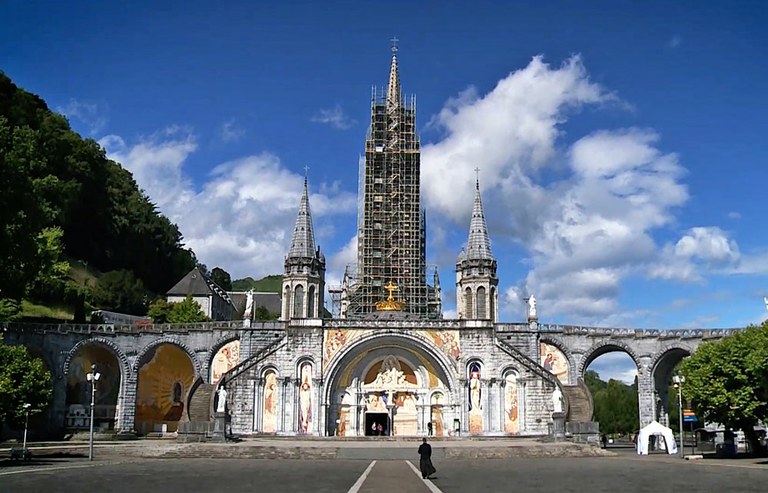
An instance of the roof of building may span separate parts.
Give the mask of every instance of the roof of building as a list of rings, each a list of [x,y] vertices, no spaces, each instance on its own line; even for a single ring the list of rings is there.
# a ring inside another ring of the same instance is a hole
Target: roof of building
[[[307,181],[305,176],[303,194],[301,198],[300,204],[288,257],[295,258],[311,258],[315,257],[315,241],[311,213],[309,203]]]
[[[233,302],[229,295],[211,279],[200,271],[199,267],[195,267],[165,294],[172,296],[206,296],[215,294],[222,298],[232,305]]]
[[[464,258],[460,254],[460,260],[468,259],[472,260],[476,259],[493,260],[487,226],[484,214],[478,180],[476,183],[476,190],[472,215],[466,250]]]

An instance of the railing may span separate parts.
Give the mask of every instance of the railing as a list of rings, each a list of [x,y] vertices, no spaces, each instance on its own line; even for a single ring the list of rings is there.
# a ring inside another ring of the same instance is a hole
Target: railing
[[[29,323],[15,322],[0,322],[0,331],[47,333],[153,333],[176,332],[208,332],[214,330],[278,330],[284,328],[284,323],[278,322],[252,322],[250,327],[245,327],[242,320],[236,321],[220,321],[193,323],[167,324],[64,324]]]

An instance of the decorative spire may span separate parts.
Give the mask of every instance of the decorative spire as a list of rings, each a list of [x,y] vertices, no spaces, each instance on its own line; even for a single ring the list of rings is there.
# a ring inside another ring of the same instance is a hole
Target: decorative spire
[[[296,257],[311,258],[315,256],[315,242],[311,215],[309,203],[306,170],[305,168],[304,190],[301,199],[290,250],[287,257]]]
[[[399,76],[397,64],[397,54],[398,49],[397,44],[398,40],[395,36],[392,40],[392,57],[390,73],[387,91],[387,108],[389,109],[399,107],[401,103],[401,96]]]
[[[486,221],[484,215],[479,186],[479,176],[476,180],[476,190],[468,240],[467,245],[466,257],[468,260],[477,259],[484,259],[493,260],[493,255],[491,251]],[[476,173],[480,170],[476,169]]]

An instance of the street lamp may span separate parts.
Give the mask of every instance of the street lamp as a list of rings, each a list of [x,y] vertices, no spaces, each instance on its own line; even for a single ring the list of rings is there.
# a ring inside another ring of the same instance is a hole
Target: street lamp
[[[93,449],[94,427],[94,411],[96,387],[96,383],[100,377],[100,373],[96,372],[96,364],[91,364],[91,372],[87,374],[87,381],[91,383],[91,393],[90,416],[89,452],[89,460],[93,461]]]
[[[27,438],[28,421],[30,410],[31,404],[27,403],[23,405],[25,412],[25,426],[24,430],[23,441],[22,454],[27,455],[27,446],[26,448]]]
[[[683,436],[683,419],[682,396],[682,386],[685,381],[685,377],[681,375],[675,375],[672,377],[673,385],[677,390],[678,394],[679,426],[679,438],[680,436],[679,454],[682,459],[684,457]]]

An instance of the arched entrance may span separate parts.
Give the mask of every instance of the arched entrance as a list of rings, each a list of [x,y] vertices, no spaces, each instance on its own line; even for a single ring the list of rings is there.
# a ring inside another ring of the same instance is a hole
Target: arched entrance
[[[327,431],[328,435],[347,436],[414,436],[427,434],[427,423],[433,422],[433,430],[447,430],[449,421],[458,410],[457,401],[453,393],[455,376],[449,363],[426,342],[414,337],[389,333],[379,335],[373,334],[356,343],[331,363],[326,396],[328,404]]]
[[[65,403],[66,409],[65,428],[72,430],[90,428],[90,420],[91,386],[87,379],[87,374],[91,372],[93,367],[100,375],[94,396],[94,429],[116,429],[121,380],[121,370],[119,361],[113,350],[99,343],[92,343],[84,345],[77,349],[69,360],[66,378],[66,396]]]
[[[178,430],[178,422],[182,418],[187,394],[195,378],[195,369],[190,357],[183,349],[172,343],[161,343],[151,349],[144,354],[139,366],[136,402],[136,429],[139,434],[174,432]]]

